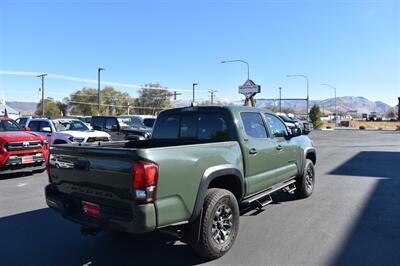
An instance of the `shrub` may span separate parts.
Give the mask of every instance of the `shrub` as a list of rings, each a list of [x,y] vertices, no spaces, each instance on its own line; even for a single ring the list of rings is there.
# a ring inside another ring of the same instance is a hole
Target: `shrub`
[[[365,130],[366,128],[366,127],[362,125],[358,128],[361,130]]]

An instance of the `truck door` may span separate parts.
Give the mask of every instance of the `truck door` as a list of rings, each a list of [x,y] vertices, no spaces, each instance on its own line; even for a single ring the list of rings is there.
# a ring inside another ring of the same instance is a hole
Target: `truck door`
[[[46,121],[41,121],[39,130],[39,134],[40,134],[46,138],[48,142],[48,143],[53,144],[54,140],[54,138],[55,132],[53,127],[51,127],[50,122]],[[50,131],[45,131],[44,128],[47,130],[50,129]]]
[[[46,127],[50,125],[45,126],[47,125],[43,124],[46,121],[37,120],[35,121],[30,121],[28,125],[28,126],[31,130],[33,132],[37,133],[42,136],[51,144],[52,144],[52,133],[50,132],[43,132],[43,127]]]
[[[277,183],[282,179],[283,171],[278,168],[283,164],[279,155],[281,151],[277,149],[277,142],[270,136],[261,113],[255,112],[242,112],[241,115],[244,131],[244,140],[243,155],[245,159],[245,170],[246,194],[248,195],[255,194]]]
[[[271,135],[271,141],[275,143],[277,153],[275,154],[277,161],[277,168],[279,167],[281,174],[277,176],[281,182],[286,180],[292,177],[297,175],[298,171],[297,163],[298,161],[298,149],[296,145],[293,140],[287,138],[288,134],[289,134],[286,125],[276,116],[272,114],[265,113],[265,115],[270,135]]]

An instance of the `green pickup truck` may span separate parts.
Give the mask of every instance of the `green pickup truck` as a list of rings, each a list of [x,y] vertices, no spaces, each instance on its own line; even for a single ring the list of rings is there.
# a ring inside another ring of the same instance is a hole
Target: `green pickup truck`
[[[217,258],[226,253],[232,246],[238,233],[240,213],[248,209],[261,208],[272,201],[271,193],[280,190],[293,193],[300,199],[312,195],[315,179],[314,166],[316,162],[316,151],[310,139],[293,128],[290,133],[282,120],[272,113],[262,109],[238,106],[222,107],[208,106],[179,108],[161,112],[156,120],[151,139],[140,141],[125,141],[101,143],[57,145],[51,148],[48,170],[50,184],[45,189],[46,199],[48,206],[60,212],[65,218],[82,225],[81,232],[86,235],[104,231],[120,231],[132,233],[142,233],[157,230],[172,232],[183,241],[191,245],[197,253],[208,258]]]

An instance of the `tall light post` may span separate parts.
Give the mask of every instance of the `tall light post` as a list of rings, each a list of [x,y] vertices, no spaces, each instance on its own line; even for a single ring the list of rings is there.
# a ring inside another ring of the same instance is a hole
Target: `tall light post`
[[[195,99],[195,86],[199,85],[197,84],[199,83],[194,83],[192,84],[193,96],[192,102],[194,105]]]
[[[307,119],[309,119],[309,80],[307,76],[306,75],[302,75],[296,74],[298,75],[287,75],[287,77],[302,77],[306,79],[307,93]]]
[[[216,92],[219,92],[216,90],[212,90],[212,89],[208,91],[210,93],[211,101],[211,105],[213,105],[214,100],[214,96]]]
[[[322,84],[321,85],[329,87],[333,89],[334,89],[334,95],[335,99],[334,97],[335,105],[335,117],[334,115],[335,121],[335,125],[337,125],[337,100],[336,91],[336,87],[334,87],[331,85],[324,83]]]
[[[237,59],[239,60],[225,60],[220,62],[223,63],[228,63],[239,62],[243,63],[247,65],[247,80],[249,80],[249,76],[250,70],[249,63],[243,60]]]
[[[106,69],[104,68],[98,68],[98,115],[100,115],[100,99],[101,101],[100,96],[100,72]]]
[[[42,100],[42,116],[44,116],[45,109],[44,104],[44,77],[48,75],[44,73],[44,74],[37,75],[37,77],[41,78],[41,84]]]

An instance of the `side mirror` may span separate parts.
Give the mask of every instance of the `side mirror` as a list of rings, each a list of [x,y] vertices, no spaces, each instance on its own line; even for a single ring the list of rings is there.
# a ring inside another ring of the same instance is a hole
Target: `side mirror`
[[[52,131],[50,127],[43,127],[42,130],[42,132],[51,133]]]
[[[302,132],[300,128],[296,127],[292,128],[291,129],[291,137],[295,137],[303,135],[302,134]]]
[[[101,131],[102,130],[101,126],[95,125],[91,127],[95,130],[97,130]]]
[[[117,124],[113,125],[112,126],[111,131],[118,131],[119,129],[119,125]]]
[[[27,131],[31,131],[31,128],[25,126],[24,125],[23,130],[29,132]]]

